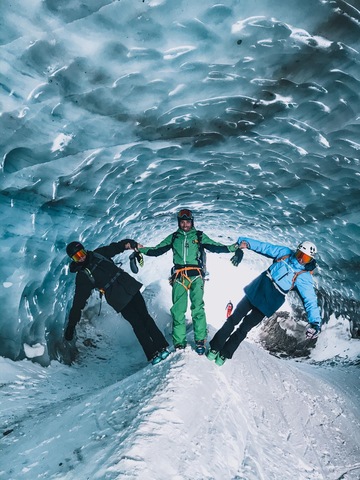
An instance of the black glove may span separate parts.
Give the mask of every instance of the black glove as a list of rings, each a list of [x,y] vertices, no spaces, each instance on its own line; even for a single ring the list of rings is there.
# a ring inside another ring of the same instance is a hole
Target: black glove
[[[64,336],[67,341],[71,341],[73,339],[75,330],[75,324],[68,323],[68,324],[65,330]]]
[[[307,328],[306,331],[306,338],[309,339],[314,339],[318,337],[321,331],[321,327],[317,324],[311,323],[309,323]]]
[[[234,255],[230,260],[232,264],[236,267],[241,263],[244,254],[242,249],[240,248],[239,248],[235,251]]]
[[[137,262],[139,263],[140,267],[143,267],[144,263],[143,256],[140,252],[134,252],[129,256],[130,264],[130,268],[132,272],[136,274],[139,270],[138,269]]]
[[[130,244],[131,249],[133,249],[137,248],[138,242],[134,241],[136,240],[130,239],[125,239],[120,242],[122,242],[124,246],[128,243]]]
[[[132,249],[133,249],[137,248],[138,244],[138,242],[134,241],[136,240],[130,239],[129,242]]]

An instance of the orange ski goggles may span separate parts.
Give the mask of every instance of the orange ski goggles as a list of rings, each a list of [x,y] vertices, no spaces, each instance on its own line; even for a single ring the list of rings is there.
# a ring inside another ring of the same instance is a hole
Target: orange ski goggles
[[[73,261],[78,262],[82,262],[86,259],[86,255],[87,255],[85,250],[83,249],[82,249],[77,252],[71,257]]]
[[[309,263],[312,259],[313,258],[309,255],[299,250],[297,250],[295,254],[296,259],[304,264]]]

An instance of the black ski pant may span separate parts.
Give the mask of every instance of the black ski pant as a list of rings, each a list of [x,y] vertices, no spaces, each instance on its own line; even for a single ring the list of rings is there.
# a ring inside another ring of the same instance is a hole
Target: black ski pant
[[[251,304],[246,295],[238,304],[232,314],[227,319],[223,326],[218,331],[210,342],[210,348],[218,352],[226,358],[230,359],[240,344],[245,338],[247,334],[250,330],[261,322],[264,317],[263,313]],[[236,326],[241,322],[240,326],[237,329]]]
[[[141,293],[137,292],[131,300],[121,311],[121,313],[126,320],[130,323],[139,342],[148,360],[151,360],[157,353],[165,348],[169,345],[164,336],[157,326],[154,320],[149,314],[143,297]]]

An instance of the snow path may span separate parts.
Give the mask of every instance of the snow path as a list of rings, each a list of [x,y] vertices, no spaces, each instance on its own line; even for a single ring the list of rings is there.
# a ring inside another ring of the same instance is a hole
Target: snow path
[[[71,368],[55,363],[46,370],[28,361],[14,363],[1,358],[2,370],[9,373],[1,388],[1,422],[4,431],[14,429],[1,439],[0,479],[76,479],[219,480],[289,480],[325,480],[358,479],[360,470],[359,460],[360,430],[355,405],[342,391],[312,372],[308,364],[305,373],[301,364],[276,358],[255,346],[245,342],[234,358],[220,368],[203,357],[199,357],[190,349],[172,354],[169,359],[154,367],[139,362],[136,368],[136,353],[129,361],[128,370],[123,370],[122,379],[106,386],[119,363],[116,356],[101,360],[98,350],[89,348],[82,362]],[[102,373],[102,383],[94,378]]]

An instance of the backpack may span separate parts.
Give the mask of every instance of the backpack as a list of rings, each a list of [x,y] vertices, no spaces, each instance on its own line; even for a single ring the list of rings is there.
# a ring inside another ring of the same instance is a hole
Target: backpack
[[[291,291],[294,287],[297,277],[301,274],[308,272],[312,275],[317,265],[316,259],[312,259],[310,262],[304,265],[304,270],[295,273],[292,280],[292,284],[289,291]],[[276,263],[286,259],[290,257],[290,253],[277,259],[274,259],[273,263]]]
[[[93,254],[93,260],[91,264],[88,268],[83,269],[83,272],[87,275],[93,286],[95,289],[95,279],[93,275],[94,270],[99,267],[100,267],[101,270],[101,263],[103,262],[110,263],[114,265],[116,265],[112,260],[96,252],[92,252]],[[102,295],[106,290],[116,279],[121,273],[122,272],[118,272],[104,287],[97,289],[100,291],[100,295]]]

